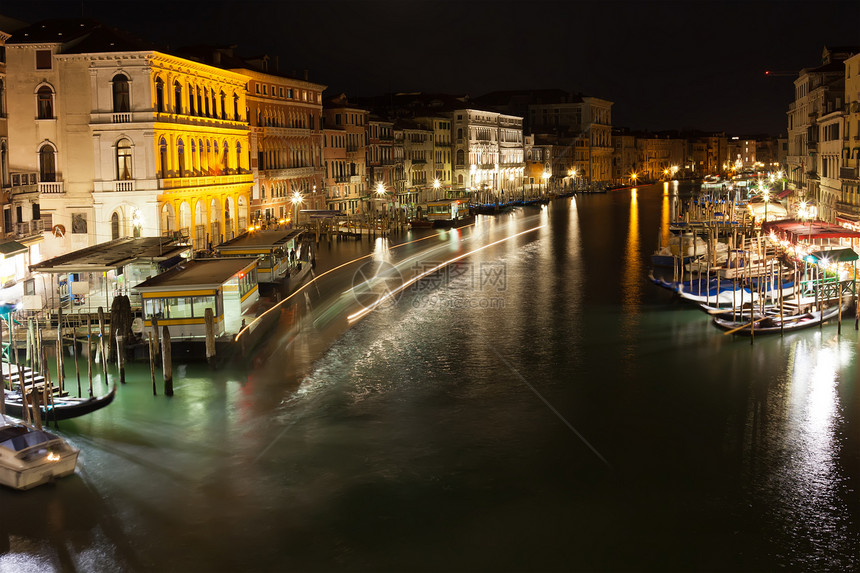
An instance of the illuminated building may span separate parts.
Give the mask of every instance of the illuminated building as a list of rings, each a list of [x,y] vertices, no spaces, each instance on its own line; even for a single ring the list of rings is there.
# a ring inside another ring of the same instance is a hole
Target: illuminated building
[[[36,24],[16,32],[8,46],[10,131],[13,136],[11,162],[17,170],[38,172],[40,212],[46,234],[44,256],[52,256],[121,237],[172,234],[187,235],[200,250],[241,232],[247,224],[252,182],[248,153],[249,144],[244,75],[153,50],[115,30],[89,20],[58,20]]]
[[[366,177],[366,130],[368,114],[367,110],[351,105],[344,93],[333,98],[325,100],[323,110],[325,120],[323,137],[324,155],[324,175],[327,194],[326,201],[329,209],[335,209],[351,214],[376,210],[371,204],[374,200],[368,192]]]

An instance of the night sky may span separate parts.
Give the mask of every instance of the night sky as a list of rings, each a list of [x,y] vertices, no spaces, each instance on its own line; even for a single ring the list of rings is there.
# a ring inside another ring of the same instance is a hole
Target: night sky
[[[130,0],[84,1],[1,0],[0,14],[31,22],[52,17],[90,17],[131,32],[146,40],[174,48],[192,44],[239,44],[238,55],[278,55],[280,73],[309,71],[309,79],[330,86],[325,94],[372,95],[396,91],[440,92],[478,96],[498,89],[559,88],[613,100],[613,125],[640,129],[685,129],[720,130],[731,134],[786,133],[786,110],[793,97],[793,79],[801,68],[819,65],[823,46],[860,46],[860,1],[831,2],[736,2],[684,1],[662,2],[588,1],[512,2],[487,0],[385,1],[346,0],[264,1]],[[788,74],[766,77],[766,69]]]

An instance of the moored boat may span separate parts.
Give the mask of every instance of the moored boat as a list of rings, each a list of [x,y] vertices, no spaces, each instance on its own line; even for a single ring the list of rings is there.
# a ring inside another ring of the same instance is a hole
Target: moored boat
[[[114,385],[110,392],[102,396],[84,398],[66,397],[53,397],[50,404],[40,404],[41,419],[46,422],[63,420],[85,415],[105,407],[114,401],[116,393],[116,386]],[[5,401],[6,411],[12,416],[18,418],[25,418],[23,400],[20,392],[5,390]]]
[[[26,490],[74,473],[79,451],[61,438],[49,432],[41,430],[8,416],[0,416],[0,484],[19,490]]]
[[[769,306],[764,313],[759,312],[751,314],[748,312],[736,317],[732,317],[728,314],[714,316],[714,324],[728,333],[743,335],[771,334],[802,329],[818,325],[837,317],[840,310],[840,304],[835,304],[821,310],[812,310],[788,315],[780,314],[777,305]],[[841,305],[841,310],[846,313],[852,304],[848,302]]]

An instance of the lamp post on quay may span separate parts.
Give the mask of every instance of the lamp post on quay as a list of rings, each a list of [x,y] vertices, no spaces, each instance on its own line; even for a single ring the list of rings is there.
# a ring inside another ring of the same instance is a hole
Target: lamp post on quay
[[[439,179],[435,179],[433,185],[435,196],[435,200],[439,200],[439,190],[441,186]]]
[[[303,198],[301,194],[296,190],[291,197],[291,201],[293,205],[293,209],[294,213],[293,218],[293,228],[297,228],[298,224],[298,206],[303,203]]]

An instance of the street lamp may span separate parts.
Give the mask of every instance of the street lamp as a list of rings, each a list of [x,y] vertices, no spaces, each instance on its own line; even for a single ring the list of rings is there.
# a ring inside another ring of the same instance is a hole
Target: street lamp
[[[439,179],[435,179],[433,184],[435,195],[435,199],[438,200],[439,198],[439,190],[441,186]]]
[[[544,191],[548,191],[547,189],[548,181],[550,177],[550,173],[548,171],[544,171],[542,175],[542,178],[544,182]]]
[[[291,201],[293,205],[294,215],[294,220],[293,227],[296,227],[298,224],[298,206],[303,202],[303,198],[301,194],[297,190],[292,194]]]
[[[638,177],[638,174],[634,172],[633,171],[630,175],[630,179],[632,180],[633,186],[636,186],[636,182]]]

